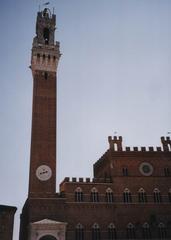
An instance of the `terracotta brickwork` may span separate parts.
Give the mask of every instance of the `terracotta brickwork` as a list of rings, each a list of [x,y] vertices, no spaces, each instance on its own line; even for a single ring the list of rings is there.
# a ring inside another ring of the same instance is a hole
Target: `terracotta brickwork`
[[[59,193],[56,193],[55,185],[56,181],[56,70],[60,56],[59,47],[59,43],[55,45],[54,37],[55,16],[51,15],[48,9],[38,13],[36,29],[37,35],[33,42],[32,59],[32,69],[34,82],[31,150],[30,169],[29,192],[28,198],[25,203],[21,216],[20,235],[20,240],[47,240],[51,239],[55,240],[103,240],[126,239],[171,239],[171,141],[169,137],[165,138],[161,137],[162,147],[153,147],[136,147],[132,148],[124,146],[122,137],[108,137],[109,148],[99,160],[94,165],[94,179],[79,177],[79,179],[66,177],[60,185]],[[54,61],[50,58],[55,55]]]

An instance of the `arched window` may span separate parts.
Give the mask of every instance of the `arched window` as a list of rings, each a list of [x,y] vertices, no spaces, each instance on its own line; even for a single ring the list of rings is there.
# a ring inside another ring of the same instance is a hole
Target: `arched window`
[[[106,202],[110,203],[114,201],[113,192],[111,188],[108,188],[106,191]]]
[[[97,189],[95,187],[91,189],[91,201],[94,202],[99,202],[99,197]]]
[[[125,203],[131,203],[132,202],[132,198],[131,193],[127,187],[124,191],[123,195],[123,199]]]
[[[130,222],[127,226],[127,238],[130,239],[135,239],[136,238],[135,233],[135,226],[131,223]]]
[[[75,201],[78,202],[82,202],[83,200],[83,193],[81,188],[79,186],[77,189],[76,187],[75,194]]]
[[[110,223],[108,227],[108,240],[113,240],[117,239],[117,234],[115,225],[112,223]]]
[[[50,235],[46,235],[42,237],[38,240],[57,240],[54,236]]]
[[[158,231],[159,239],[165,239],[167,237],[166,234],[166,228],[164,224],[163,223],[159,223],[158,227]]]
[[[100,240],[100,228],[98,224],[96,223],[95,223],[92,228],[92,240]]]
[[[84,229],[82,225],[83,224],[78,223],[80,224],[77,224],[75,231],[75,240],[84,240]]]
[[[148,222],[144,223],[142,227],[142,231],[143,239],[151,239],[151,233],[149,224],[147,223]]]
[[[46,45],[47,44],[48,46],[49,42],[49,38],[50,32],[48,28],[44,28],[43,33],[43,37]]]
[[[160,191],[158,190],[160,189],[155,188],[153,192],[154,200],[155,203],[161,203],[162,200]]]
[[[142,188],[140,188],[138,192],[138,199],[140,203],[144,203],[147,202],[147,196],[145,190]]]

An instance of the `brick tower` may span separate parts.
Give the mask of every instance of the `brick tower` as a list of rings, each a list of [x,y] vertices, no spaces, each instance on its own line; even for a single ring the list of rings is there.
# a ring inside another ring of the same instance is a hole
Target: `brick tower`
[[[51,13],[49,9],[45,8],[44,11],[38,13],[36,27],[36,36],[33,41],[31,64],[31,68],[33,76],[33,102],[32,125],[31,147],[30,166],[29,191],[29,196],[32,196],[36,194],[55,193],[56,189],[56,72],[60,56],[59,47],[59,42],[54,42],[56,20],[56,16]]]

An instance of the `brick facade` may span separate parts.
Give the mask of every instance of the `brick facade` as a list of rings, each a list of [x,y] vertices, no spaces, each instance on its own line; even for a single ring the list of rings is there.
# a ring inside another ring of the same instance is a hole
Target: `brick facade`
[[[38,13],[37,22],[37,35],[33,42],[32,61],[32,68],[34,83],[33,96],[32,137],[31,148],[29,194],[24,206],[21,216],[20,235],[20,240],[58,240],[62,239],[71,240],[102,240],[125,239],[171,239],[171,141],[169,137],[165,138],[161,137],[162,146],[157,148],[149,147],[135,148],[124,147],[122,141],[122,137],[108,137],[109,148],[99,160],[94,165],[94,179],[72,178],[65,178],[60,185],[59,193],[55,192],[56,172],[56,75],[56,70],[60,56],[59,47],[59,43],[55,45],[53,36],[54,32],[55,16],[50,14],[46,8],[44,11]],[[45,224],[42,231],[33,232],[40,223]],[[60,236],[60,225],[65,229],[65,235]],[[53,61],[47,61],[55,55],[55,66]]]

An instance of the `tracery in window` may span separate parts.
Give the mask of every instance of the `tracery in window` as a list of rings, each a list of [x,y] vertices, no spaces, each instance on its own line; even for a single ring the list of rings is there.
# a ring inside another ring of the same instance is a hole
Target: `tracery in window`
[[[153,192],[154,200],[155,203],[161,203],[162,201],[161,194],[158,188],[155,188]]]
[[[127,226],[127,238],[130,239],[135,239],[136,238],[135,231],[135,226],[131,223],[130,222]]]
[[[82,224],[78,223],[75,230],[75,240],[84,240],[84,229]]]
[[[115,225],[112,223],[110,223],[108,227],[108,238],[109,240],[113,240],[117,239],[117,234]]]
[[[98,224],[96,223],[95,222],[92,228],[92,240],[100,240],[100,228]]]
[[[106,202],[110,203],[114,201],[114,199],[113,192],[111,188],[108,188],[106,191]]]
[[[75,201],[78,202],[82,202],[83,200],[83,193],[81,188],[79,187],[77,187],[75,191]]]
[[[158,227],[158,231],[159,239],[164,239],[167,237],[166,234],[167,236],[166,232],[166,228],[165,223],[164,225],[161,221],[161,223],[159,223]]]
[[[94,202],[99,202],[99,196],[98,191],[95,187],[91,189],[91,201]]]
[[[142,227],[142,231],[143,239],[151,239],[151,233],[149,224],[147,223],[148,222],[144,223]]]
[[[145,190],[142,188],[140,188],[138,192],[138,199],[140,203],[144,203],[147,202],[147,196]]]
[[[132,202],[132,198],[130,190],[127,188],[124,190],[123,197],[123,199],[125,203],[131,203]]]

